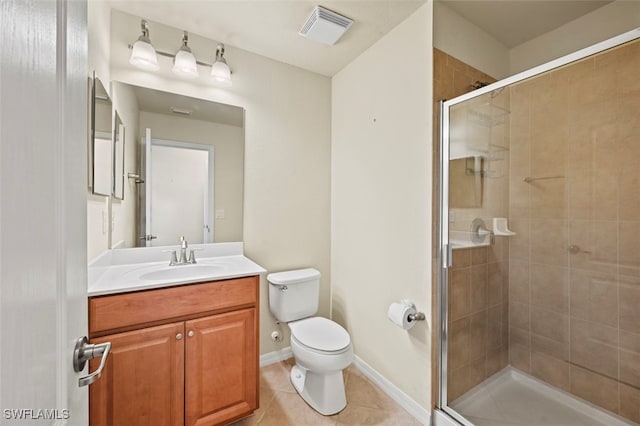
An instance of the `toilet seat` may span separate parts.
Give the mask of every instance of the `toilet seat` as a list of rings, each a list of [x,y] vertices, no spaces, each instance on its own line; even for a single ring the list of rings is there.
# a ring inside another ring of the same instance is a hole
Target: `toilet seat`
[[[298,343],[308,349],[315,352],[325,354],[338,354],[347,350],[351,343],[349,334],[342,326],[326,318],[320,317],[312,317],[289,323],[292,338]]]

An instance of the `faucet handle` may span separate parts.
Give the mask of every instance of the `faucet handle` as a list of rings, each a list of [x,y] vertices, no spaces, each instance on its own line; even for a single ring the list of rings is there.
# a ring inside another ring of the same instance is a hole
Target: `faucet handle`
[[[186,249],[188,246],[188,244],[184,236],[181,236],[180,239],[181,247],[182,249]]]
[[[177,264],[178,263],[177,258],[176,251],[174,250],[162,250],[162,252],[166,252],[171,253],[170,258],[170,262],[169,266],[173,266]]]
[[[196,264],[197,262],[195,256],[195,251],[199,251],[203,249],[201,248],[191,248],[190,251],[189,257],[187,262],[191,264]]]

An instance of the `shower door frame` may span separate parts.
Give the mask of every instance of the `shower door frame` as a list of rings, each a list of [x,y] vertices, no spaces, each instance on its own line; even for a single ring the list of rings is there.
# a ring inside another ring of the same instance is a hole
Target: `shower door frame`
[[[452,99],[439,101],[439,142],[440,146],[439,173],[439,216],[438,233],[439,249],[437,254],[438,276],[437,291],[438,327],[438,341],[439,345],[438,362],[438,393],[436,410],[440,410],[451,420],[465,426],[474,425],[448,405],[447,394],[448,319],[448,272],[452,264],[452,247],[449,241],[449,156],[450,143],[449,138],[450,108],[461,103],[547,72],[640,38],[640,27],[559,58],[514,75]]]

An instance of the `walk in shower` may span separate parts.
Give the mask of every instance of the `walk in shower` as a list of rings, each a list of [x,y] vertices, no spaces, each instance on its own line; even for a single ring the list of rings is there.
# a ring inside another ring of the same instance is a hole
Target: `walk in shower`
[[[441,103],[439,309],[440,343],[438,407],[452,419],[463,425],[570,425],[640,425],[640,28],[589,48]]]

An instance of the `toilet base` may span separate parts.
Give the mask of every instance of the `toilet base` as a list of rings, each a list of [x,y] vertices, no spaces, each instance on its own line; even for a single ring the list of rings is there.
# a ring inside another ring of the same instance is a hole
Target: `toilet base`
[[[346,397],[344,384],[342,370],[331,372],[327,374],[318,374],[304,368],[297,364],[292,367],[290,375],[291,381],[295,389],[306,402],[315,410],[321,414],[326,415],[333,415],[343,410],[346,406]]]

